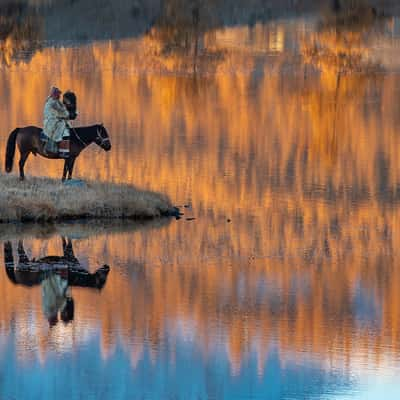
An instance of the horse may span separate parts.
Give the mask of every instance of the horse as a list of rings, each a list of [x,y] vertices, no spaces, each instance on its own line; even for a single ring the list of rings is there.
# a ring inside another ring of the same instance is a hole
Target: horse
[[[81,287],[102,290],[106,282],[110,268],[107,264],[102,266],[92,273],[82,267],[78,259],[75,257],[71,240],[62,237],[63,251],[63,256],[48,256],[38,259],[29,259],[25,251],[22,240],[19,241],[17,250],[18,256],[18,261],[15,265],[13,255],[12,244],[8,241],[4,243],[4,260],[6,275],[13,284],[31,287],[41,285],[43,297],[47,293],[44,287],[46,281],[54,283],[57,275],[64,283],[61,287],[61,291],[52,293],[47,299],[43,299],[47,305],[44,310],[51,326],[55,325],[58,320],[57,314],[60,310],[61,318],[64,322],[69,322],[73,320],[74,316],[74,301],[67,289],[70,287]],[[57,293],[57,297],[52,296]]]
[[[24,166],[31,152],[35,157],[37,154],[49,159],[63,159],[57,154],[53,154],[47,153],[44,148],[46,146],[40,138],[42,129],[34,126],[29,126],[21,128],[17,128],[11,132],[8,138],[6,150],[5,165],[5,169],[8,174],[12,171],[16,147],[17,144],[20,152],[19,168],[20,180],[25,180]],[[70,150],[69,157],[65,159],[62,180],[64,182],[68,175],[68,180],[72,179],[72,174],[74,166],[75,160],[84,149],[91,144],[94,143],[106,151],[111,150],[111,142],[107,131],[103,124],[97,124],[91,126],[72,128],[70,130]]]
[[[4,262],[9,280],[16,284],[27,286],[35,286],[40,284],[49,272],[60,273],[64,276],[66,272],[69,287],[74,286],[90,288],[101,290],[104,286],[106,282],[110,267],[106,264],[100,267],[93,273],[89,273],[88,270],[82,267],[78,259],[75,257],[71,239],[62,237],[63,256],[46,256],[39,259],[29,259],[25,251],[22,240],[19,241],[17,249],[18,259],[17,265],[15,266],[11,241],[4,242]]]

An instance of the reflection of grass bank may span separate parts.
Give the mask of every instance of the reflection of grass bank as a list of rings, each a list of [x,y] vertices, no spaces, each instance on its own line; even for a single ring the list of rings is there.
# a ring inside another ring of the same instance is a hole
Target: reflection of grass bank
[[[0,196],[0,222],[25,221],[43,221],[63,220],[83,218],[130,218],[143,219],[159,217],[165,215],[171,215],[175,211],[167,197],[157,193],[139,190],[132,186],[107,183],[86,182],[81,186],[74,186],[64,185],[56,180],[44,178],[31,178],[25,182],[21,182],[15,177],[0,176],[0,182],[2,189]]]
[[[9,223],[0,225],[0,240],[4,241],[6,240],[27,239],[31,238],[47,240],[55,236],[59,236],[68,237],[72,239],[84,239],[104,235],[128,233],[132,233],[138,231],[156,230],[168,225],[171,222],[171,218],[156,218],[144,220],[97,219],[68,221],[53,223]]]

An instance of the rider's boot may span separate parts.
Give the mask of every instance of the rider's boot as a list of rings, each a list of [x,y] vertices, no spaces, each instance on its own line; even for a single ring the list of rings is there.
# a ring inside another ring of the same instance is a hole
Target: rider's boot
[[[69,131],[66,130],[66,134],[63,137],[62,141],[59,142],[58,148],[59,156],[62,158],[69,158],[70,152],[70,138]]]

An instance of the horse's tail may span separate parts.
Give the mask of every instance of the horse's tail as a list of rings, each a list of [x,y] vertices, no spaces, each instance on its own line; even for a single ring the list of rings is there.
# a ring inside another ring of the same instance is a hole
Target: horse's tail
[[[14,261],[12,247],[11,242],[8,241],[4,243],[4,260],[6,268],[6,273],[8,277],[13,283],[17,283],[16,280],[14,269]]]
[[[6,172],[9,173],[12,171],[15,152],[16,143],[16,139],[19,129],[20,128],[17,128],[11,132],[8,139],[7,144],[6,150],[5,167]]]

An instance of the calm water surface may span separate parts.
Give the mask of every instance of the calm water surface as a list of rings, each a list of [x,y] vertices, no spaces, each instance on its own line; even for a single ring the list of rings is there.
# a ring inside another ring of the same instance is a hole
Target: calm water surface
[[[400,96],[400,24],[397,18],[363,22],[358,28],[332,28],[329,16],[291,17],[268,20],[248,12],[234,18],[225,10],[224,18],[204,24],[201,9],[199,25],[187,24],[184,15],[172,28],[170,19],[150,25],[143,16],[134,29],[121,23],[108,38],[95,24],[70,30],[57,28],[51,7],[38,16],[33,6],[27,19],[11,23],[12,33],[1,40],[0,93],[1,142],[0,159],[4,158],[4,144],[9,132],[17,126],[41,124],[43,102],[52,83],[77,92],[80,114],[77,125],[103,122],[111,134],[114,149],[107,154],[94,146],[86,151],[75,167],[79,178],[126,183],[166,193],[185,214],[180,221],[168,220],[147,224],[83,223],[40,227],[2,226],[0,232],[4,261],[0,275],[0,399],[382,399],[400,398],[400,255],[398,250],[400,218],[399,112]],[[60,177],[63,164],[32,158],[27,162],[26,174]]]

